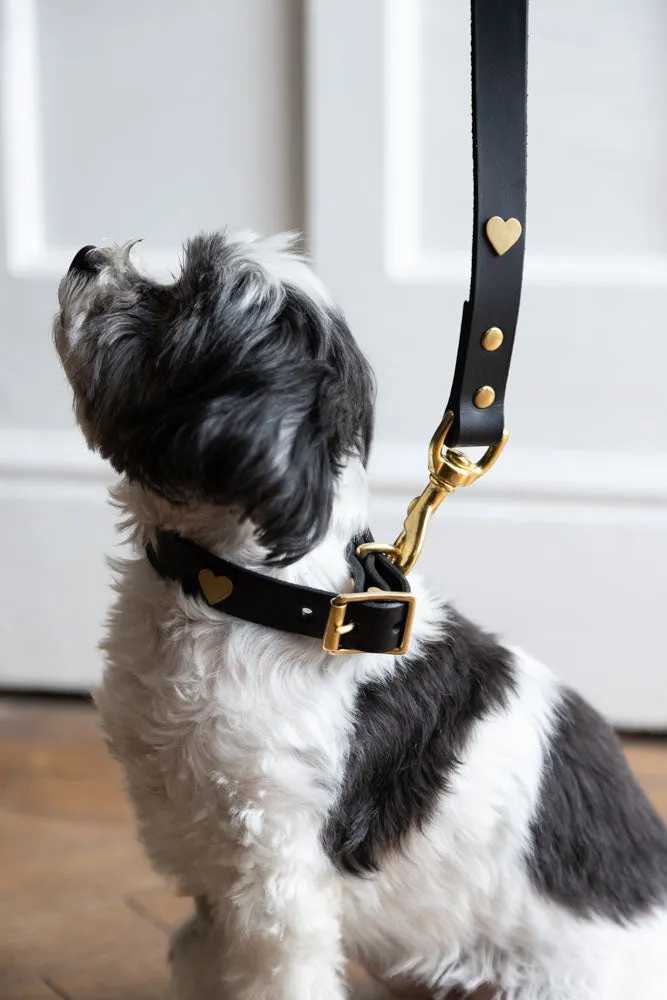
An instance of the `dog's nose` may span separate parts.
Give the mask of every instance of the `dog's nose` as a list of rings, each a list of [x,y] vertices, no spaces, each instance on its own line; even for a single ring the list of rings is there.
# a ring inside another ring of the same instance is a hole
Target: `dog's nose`
[[[97,248],[92,245],[86,245],[79,250],[70,264],[69,271],[98,273],[101,269],[101,265],[99,257],[96,253]]]

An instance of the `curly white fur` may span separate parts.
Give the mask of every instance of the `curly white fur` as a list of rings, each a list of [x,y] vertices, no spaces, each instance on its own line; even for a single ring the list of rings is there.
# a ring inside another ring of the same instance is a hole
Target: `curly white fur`
[[[355,693],[362,682],[397,668],[395,658],[371,656],[327,657],[313,641],[225,618],[156,576],[140,548],[136,557],[116,564],[118,593],[105,646],[109,662],[97,700],[113,750],[124,767],[144,843],[153,862],[188,895],[206,897],[211,907],[210,922],[198,916],[174,942],[173,964],[179,1000],[336,1000],[343,997],[343,953],[362,960],[378,976],[427,982],[437,996],[458,984],[473,988],[486,981],[501,983],[506,1000],[625,1000],[628,996],[658,996],[667,975],[667,912],[624,927],[601,919],[580,919],[538,895],[528,880],[523,857],[559,690],[548,670],[517,653],[520,682],[508,708],[479,723],[451,788],[426,831],[412,834],[403,851],[388,858],[379,876],[363,880],[335,874],[319,843],[322,825],[340,784],[350,734]],[[214,510],[175,510],[135,487],[124,485],[116,495],[134,529],[135,544],[143,545],[158,523],[173,529],[253,569],[261,560],[250,530]],[[355,462],[343,478],[330,532],[322,544],[298,564],[273,572],[291,581],[334,590],[344,589],[347,573],[344,552],[348,539],[365,524],[365,476]],[[419,611],[410,651],[436,631],[439,610],[415,577]]]

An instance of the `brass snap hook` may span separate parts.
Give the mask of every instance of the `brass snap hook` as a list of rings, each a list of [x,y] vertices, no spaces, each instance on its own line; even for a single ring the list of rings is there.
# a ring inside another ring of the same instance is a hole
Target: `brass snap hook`
[[[411,501],[402,531],[394,544],[400,554],[389,556],[401,572],[406,575],[412,570],[422,550],[427,530],[432,517],[444,499],[458,487],[468,486],[475,482],[491,468],[501,453],[509,437],[508,431],[504,431],[500,442],[489,447],[478,462],[473,462],[461,450],[446,448],[446,440],[454,422],[454,413],[447,410],[431,441],[429,448],[429,481],[422,494]]]

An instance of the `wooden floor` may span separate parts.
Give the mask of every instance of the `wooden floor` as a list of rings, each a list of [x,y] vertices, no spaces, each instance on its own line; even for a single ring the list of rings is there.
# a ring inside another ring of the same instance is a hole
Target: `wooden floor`
[[[190,910],[188,901],[176,899],[146,864],[134,835],[132,819],[115,764],[108,757],[91,708],[83,703],[0,698],[0,1000],[164,1000],[166,988],[165,952],[168,933]],[[631,764],[658,808],[667,819],[667,745],[634,743],[627,747]]]

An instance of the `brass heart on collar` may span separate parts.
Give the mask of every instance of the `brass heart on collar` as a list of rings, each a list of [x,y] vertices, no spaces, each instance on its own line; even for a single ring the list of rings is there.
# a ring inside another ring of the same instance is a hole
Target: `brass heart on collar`
[[[220,603],[230,596],[233,590],[233,585],[230,579],[225,576],[217,576],[209,569],[202,569],[198,575],[198,581],[202,591],[209,605],[214,605]]]
[[[503,255],[517,242],[521,235],[522,231],[521,223],[517,219],[513,218],[505,220],[498,216],[493,216],[486,222],[486,234],[489,241],[498,255]]]

